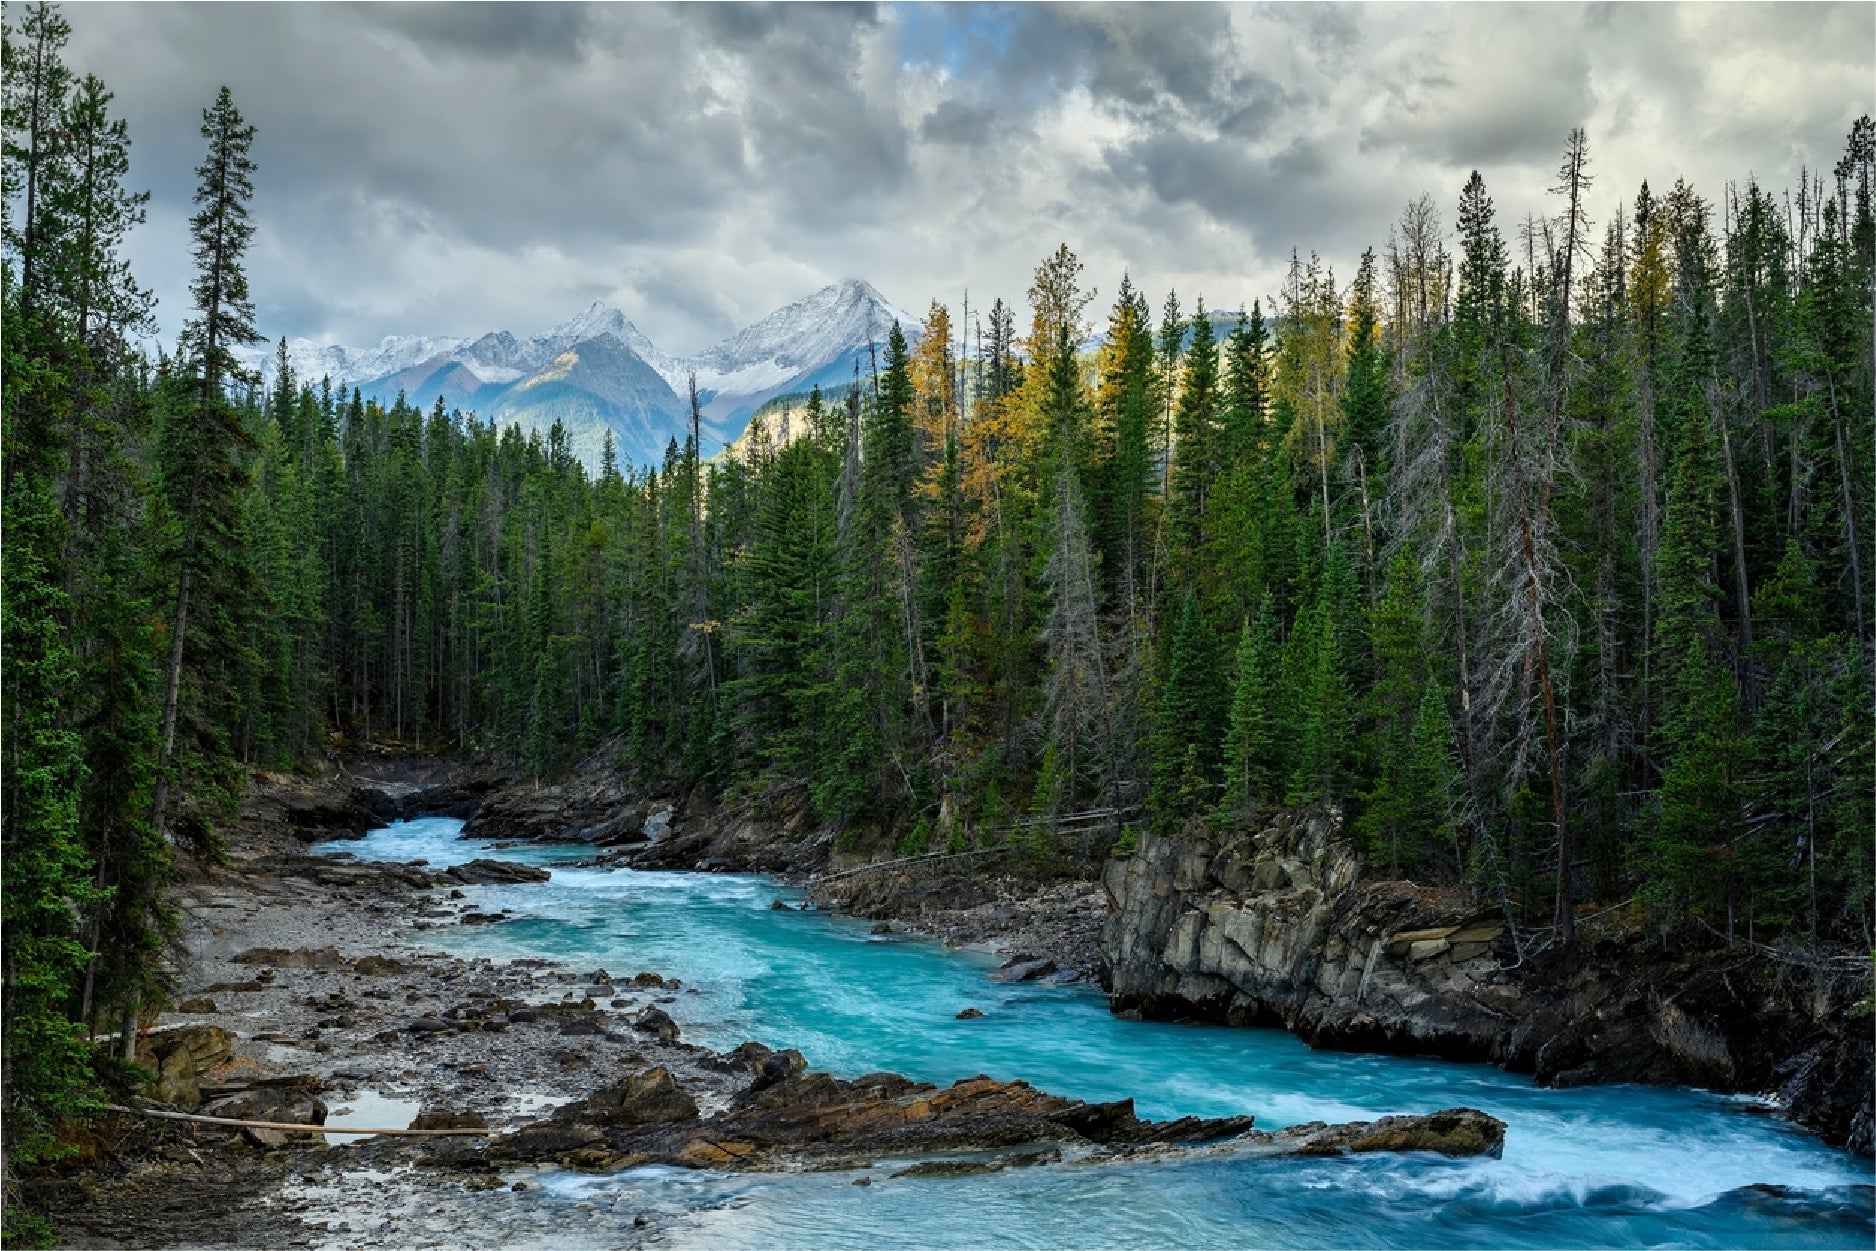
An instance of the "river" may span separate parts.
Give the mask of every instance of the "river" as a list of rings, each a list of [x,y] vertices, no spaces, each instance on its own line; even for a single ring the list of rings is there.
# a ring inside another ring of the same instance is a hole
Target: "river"
[[[1067,1164],[969,1177],[854,1186],[861,1173],[725,1175],[656,1168],[607,1176],[549,1175],[545,1189],[570,1201],[658,1213],[669,1247],[1534,1247],[1635,1246],[1869,1247],[1876,1238],[1871,1162],[1828,1147],[1753,1100],[1688,1089],[1612,1086],[1553,1091],[1488,1065],[1314,1051],[1283,1031],[1120,1021],[1090,987],[990,982],[996,958],[910,937],[872,934],[867,923],[771,905],[798,893],[762,876],[570,868],[591,848],[524,844],[499,851],[460,837],[461,821],[425,817],[322,848],[382,860],[426,859],[434,869],[488,855],[553,867],[548,883],[464,888],[482,910],[510,909],[506,924],[427,930],[414,939],[463,956],[554,958],[621,977],[650,968],[696,989],[668,1007],[689,1040],[724,1049],[746,1039],[802,1050],[813,1065],[846,1077],[883,1068],[941,1084],[980,1072],[1090,1101],[1132,1096],[1142,1117],[1255,1115],[1261,1128],[1471,1105],[1508,1122],[1503,1159],[1454,1161],[1420,1155],[1278,1160],[1223,1154],[1145,1163]],[[982,1019],[956,1020],[964,1007],[979,1008]]]

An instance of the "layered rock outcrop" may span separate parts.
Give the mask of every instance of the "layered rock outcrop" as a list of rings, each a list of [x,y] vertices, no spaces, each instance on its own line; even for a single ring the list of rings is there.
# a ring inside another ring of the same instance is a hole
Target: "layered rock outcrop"
[[[1368,876],[1334,806],[1277,813],[1259,828],[1220,833],[1193,826],[1177,838],[1143,835],[1132,857],[1110,861],[1103,875],[1111,909],[1102,937],[1104,982],[1117,1012],[1286,1027],[1317,1047],[1491,1060],[1560,1086],[1621,1080],[1775,1094],[1793,1119],[1867,1155],[1872,1147],[1872,1031],[1851,1012],[1869,992],[1868,965],[1854,960],[1784,961],[1746,947],[1719,950],[1663,946],[1658,937],[1611,925],[1583,935],[1571,949],[1520,953],[1502,920],[1442,891]]]
[[[808,1068],[799,1053],[746,1044],[735,1053],[756,1070],[754,1078],[721,1112],[707,1118],[670,1072],[660,1067],[633,1075],[491,1143],[486,1153],[494,1160],[549,1161],[597,1172],[651,1163],[735,1171],[868,1167],[875,1158],[942,1152],[985,1152],[1053,1145],[1058,1151],[963,1161],[926,1162],[894,1175],[959,1175],[1060,1159],[1059,1148],[1118,1151],[1148,1147],[1174,1148],[1234,1138],[1261,1154],[1318,1155],[1373,1151],[1433,1151],[1453,1155],[1497,1155],[1502,1149],[1505,1125],[1470,1108],[1329,1127],[1316,1122],[1270,1134],[1253,1131],[1250,1116],[1156,1122],[1139,1119],[1130,1099],[1095,1104],[1055,1096],[1026,1084],[973,1076],[943,1088],[882,1071],[846,1081]]]

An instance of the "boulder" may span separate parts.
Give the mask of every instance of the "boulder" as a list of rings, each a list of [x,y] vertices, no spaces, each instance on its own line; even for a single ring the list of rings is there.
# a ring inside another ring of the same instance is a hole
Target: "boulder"
[[[612,1128],[623,1128],[697,1119],[699,1112],[698,1105],[666,1068],[657,1067],[642,1073],[632,1075],[613,1085],[597,1091],[587,1098],[555,1110],[554,1119],[580,1121]]]
[[[480,858],[443,870],[441,877],[466,885],[530,883],[548,881],[552,875],[547,869],[515,862]]]
[[[240,1120],[303,1124],[314,1127],[324,1124],[328,1113],[327,1105],[311,1090],[300,1084],[261,1085],[215,1100],[202,1106],[201,1114]],[[309,1140],[312,1135],[292,1135],[287,1131],[259,1128],[243,1128],[241,1132],[253,1145],[268,1148],[278,1147],[293,1139]]]
[[[187,1014],[214,1013],[219,1010],[213,999],[203,996],[196,996],[184,1000],[177,1006],[176,1011]]]
[[[213,1025],[186,1025],[153,1031],[138,1040],[137,1061],[154,1072],[155,1076],[149,1088],[152,1097],[185,1109],[193,1109],[201,1103],[199,1077],[229,1060],[233,1054],[233,1037],[227,1031]]]
[[[673,1019],[661,1009],[654,1006],[649,1006],[631,1021],[634,1028],[642,1032],[653,1034],[661,1045],[669,1046],[677,1042],[680,1035],[680,1028]]]
[[[794,1049],[789,1049],[779,1052],[772,1052],[762,1057],[751,1091],[761,1091],[787,1080],[806,1070],[807,1062],[802,1053]]]
[[[955,1019],[962,1020],[980,1019],[985,1015],[980,1009],[973,1007],[966,1007],[958,1012]]]
[[[700,1066],[718,1072],[733,1072],[751,1070],[759,1071],[762,1064],[773,1052],[766,1045],[753,1041],[746,1041],[729,1052],[707,1057],[699,1061]]]
[[[992,976],[993,980],[1008,983],[1015,983],[1037,979],[1056,972],[1057,966],[1053,960],[1043,957],[1032,957],[1018,956],[1004,963]]]
[[[1388,1116],[1375,1121],[1326,1126],[1318,1122],[1292,1127],[1271,1135],[1258,1135],[1259,1141],[1279,1147],[1283,1154],[1308,1155],[1334,1155],[1355,1153],[1429,1151],[1456,1157],[1486,1156],[1501,1157],[1507,1124],[1476,1109],[1456,1108],[1423,1115]]]

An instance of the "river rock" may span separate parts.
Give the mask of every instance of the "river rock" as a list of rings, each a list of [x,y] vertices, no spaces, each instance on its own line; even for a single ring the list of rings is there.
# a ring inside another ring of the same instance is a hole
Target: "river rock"
[[[1276,1147],[1281,1153],[1307,1156],[1378,1152],[1429,1151],[1456,1157],[1488,1156],[1501,1157],[1507,1124],[1482,1112],[1467,1108],[1458,1108],[1422,1115],[1388,1116],[1375,1121],[1328,1125],[1319,1122],[1290,1127],[1273,1134],[1253,1133],[1253,1140]]]
[[[774,1052],[765,1045],[754,1041],[747,1041],[728,1052],[704,1057],[698,1062],[700,1067],[717,1072],[759,1071],[763,1062]]]
[[[444,870],[441,876],[465,885],[532,883],[550,880],[552,874],[548,869],[511,861],[480,858]]]
[[[644,1125],[693,1120],[699,1116],[698,1105],[666,1068],[657,1067],[640,1074],[634,1074],[613,1085],[597,1091],[587,1098],[560,1108],[553,1113],[554,1119],[579,1121],[611,1128],[627,1128]]]
[[[257,1086],[202,1105],[201,1114],[240,1120],[296,1123],[315,1127],[324,1123],[328,1113],[327,1105],[311,1090],[302,1085],[257,1085]],[[246,1127],[240,1132],[253,1145],[265,1148],[279,1147],[293,1138],[305,1137],[280,1130]]]
[[[794,1077],[807,1069],[807,1061],[800,1051],[791,1048],[763,1056],[757,1068],[757,1074],[751,1086],[751,1091],[762,1091]]]
[[[955,1019],[964,1020],[980,1019],[985,1015],[982,1010],[974,1007],[966,1007],[957,1013]]]
[[[654,1006],[648,1006],[632,1020],[633,1028],[640,1031],[653,1034],[661,1045],[669,1046],[677,1042],[680,1035],[680,1028],[673,1019],[661,1009]]]
[[[1039,1164],[1059,1162],[1061,1154],[1058,1148],[1044,1151],[1026,1152],[983,1158],[923,1161],[889,1175],[893,1179],[912,1177],[950,1177],[980,1175],[1000,1171],[1012,1167],[1029,1167]]]
[[[1008,983],[1015,983],[1037,979],[1053,973],[1057,970],[1057,964],[1051,959],[1040,957],[1027,957],[1019,956],[1005,962],[992,976],[993,980]]]

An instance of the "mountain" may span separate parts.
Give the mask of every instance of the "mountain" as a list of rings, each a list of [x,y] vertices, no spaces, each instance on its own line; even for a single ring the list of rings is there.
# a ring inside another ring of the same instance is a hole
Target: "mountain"
[[[767,399],[819,385],[826,391],[851,382],[856,361],[863,375],[871,372],[874,346],[881,355],[895,319],[911,342],[917,339],[921,320],[891,305],[875,288],[861,280],[851,279],[829,286],[784,307],[683,364],[695,369],[706,415],[715,416],[740,432],[747,420]]]
[[[894,319],[914,341],[920,324],[864,281],[848,278],[786,306],[692,358],[665,354],[621,312],[599,303],[543,334],[523,339],[505,330],[468,338],[393,336],[371,349],[289,340],[289,362],[303,381],[329,377],[335,386],[390,404],[401,393],[412,406],[428,409],[440,397],[445,405],[545,433],[555,420],[563,421],[581,458],[596,466],[606,429],[612,430],[620,458],[647,465],[661,463],[669,439],[682,439],[688,424],[688,379],[695,374],[702,411],[703,455],[712,455],[741,434],[752,414],[770,398],[819,386],[830,392],[871,371],[875,352],[882,353]],[[274,355],[263,346],[248,356],[271,386]]]

